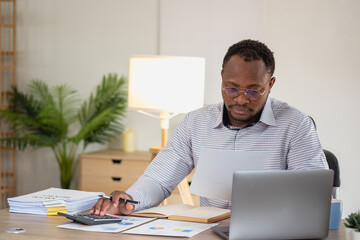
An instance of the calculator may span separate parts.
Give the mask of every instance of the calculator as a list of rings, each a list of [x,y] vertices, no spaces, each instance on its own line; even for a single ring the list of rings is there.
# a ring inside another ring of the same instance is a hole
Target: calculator
[[[113,215],[106,215],[106,214],[103,216],[87,213],[88,214],[75,214],[73,215],[60,212],[58,212],[58,215],[63,216],[76,222],[88,225],[93,225],[110,223],[114,223],[121,222],[121,218]]]

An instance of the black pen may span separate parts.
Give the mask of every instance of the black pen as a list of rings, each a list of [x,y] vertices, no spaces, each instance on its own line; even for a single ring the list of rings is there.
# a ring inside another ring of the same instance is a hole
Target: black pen
[[[140,202],[128,199],[126,199],[120,198],[119,201],[120,202],[135,204],[139,204]],[[112,196],[101,195],[101,197],[105,198],[110,199],[111,202],[112,200]]]

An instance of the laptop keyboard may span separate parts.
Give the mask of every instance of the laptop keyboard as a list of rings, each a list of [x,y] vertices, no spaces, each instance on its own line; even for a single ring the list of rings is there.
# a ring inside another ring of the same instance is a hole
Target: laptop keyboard
[[[229,236],[229,231],[224,231],[223,234],[227,236]]]

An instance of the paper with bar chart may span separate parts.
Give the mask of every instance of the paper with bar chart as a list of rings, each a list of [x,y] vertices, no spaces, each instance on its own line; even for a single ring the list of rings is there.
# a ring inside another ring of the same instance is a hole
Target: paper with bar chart
[[[154,221],[153,221],[132,229],[122,232],[128,234],[152,235],[161,236],[187,237],[191,237],[214,226],[218,224],[211,224],[199,223],[180,221],[159,219]]]

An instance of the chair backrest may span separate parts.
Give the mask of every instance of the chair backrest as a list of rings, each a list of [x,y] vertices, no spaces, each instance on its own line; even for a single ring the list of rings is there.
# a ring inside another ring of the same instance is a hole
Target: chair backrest
[[[331,169],[335,172],[334,173],[333,187],[340,187],[341,180],[340,179],[340,169],[338,161],[335,155],[329,151],[324,149],[325,150],[323,150],[330,169]]]
[[[339,163],[335,155],[329,151],[324,149],[323,150],[330,169],[331,169],[335,172],[334,173],[333,187],[338,188],[340,187],[340,182],[341,184],[340,177],[340,170]],[[309,117],[312,121],[314,125],[315,129],[318,129],[314,120],[310,115]]]

